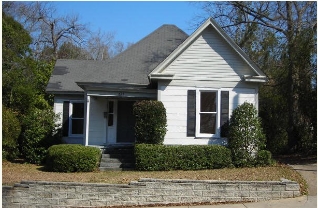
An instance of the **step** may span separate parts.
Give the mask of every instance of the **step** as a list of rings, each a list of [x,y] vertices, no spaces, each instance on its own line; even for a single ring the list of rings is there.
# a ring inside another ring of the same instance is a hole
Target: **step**
[[[103,150],[103,154],[134,154],[134,150],[132,149],[115,149],[111,148],[113,149],[105,149]]]
[[[100,167],[111,167],[120,168],[124,168],[126,167],[131,168],[135,166],[135,163],[125,163],[109,162],[101,162],[100,165]]]
[[[114,162],[121,163],[135,163],[135,158],[131,157],[133,158],[103,158],[102,156],[101,161],[101,162],[108,163],[116,163]]]
[[[135,169],[133,168],[114,168],[110,167],[112,168],[106,167],[99,167],[99,170],[102,171],[132,171]]]
[[[107,171],[116,170],[120,171],[125,170],[134,170],[135,166],[134,146],[115,146],[113,147],[107,147],[103,149],[102,150],[102,157],[100,163],[100,171]]]
[[[133,158],[135,157],[134,154],[102,154],[102,158],[123,158],[127,159],[129,158]]]

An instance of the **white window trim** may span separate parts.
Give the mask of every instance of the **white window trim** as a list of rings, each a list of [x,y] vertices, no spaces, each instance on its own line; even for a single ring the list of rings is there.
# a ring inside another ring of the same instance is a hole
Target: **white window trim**
[[[199,138],[201,137],[205,138],[209,137],[209,138],[213,137],[218,138],[220,137],[220,120],[221,112],[220,114],[221,102],[221,89],[213,89],[200,88],[196,89],[196,124],[195,137]],[[200,92],[216,92],[217,101],[216,102],[217,106],[216,107],[216,129],[215,134],[212,134],[200,133],[200,112],[201,100],[201,96]]]
[[[73,117],[72,119],[73,107],[73,103],[83,103],[85,108],[85,105],[84,100],[71,100],[69,104],[69,127],[68,131],[69,131],[68,133],[69,137],[82,137],[84,134],[84,125],[83,126],[83,134],[72,134],[72,125]],[[85,121],[85,113],[84,111],[83,123],[83,125]]]

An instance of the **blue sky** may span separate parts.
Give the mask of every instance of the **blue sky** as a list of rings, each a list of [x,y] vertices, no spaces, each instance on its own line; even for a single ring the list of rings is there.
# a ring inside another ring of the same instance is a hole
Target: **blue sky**
[[[194,28],[191,29],[191,23],[196,14],[200,11],[197,6],[189,2],[178,1],[174,2],[168,1],[157,1],[145,2],[141,1],[137,2],[131,1],[126,2],[118,1],[97,1],[93,2],[81,1],[70,1],[66,2],[61,1],[52,3],[56,6],[58,12],[61,14],[78,14],[82,23],[89,23],[89,27],[94,31],[96,31],[100,28],[102,32],[115,32],[115,39],[124,43],[130,42],[135,43],[159,27],[164,24],[173,24],[177,26],[189,35],[194,31]]]

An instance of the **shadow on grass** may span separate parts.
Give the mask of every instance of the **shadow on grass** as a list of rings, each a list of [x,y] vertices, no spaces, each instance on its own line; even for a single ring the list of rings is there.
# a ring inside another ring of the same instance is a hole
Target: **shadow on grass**
[[[50,170],[45,166],[45,165],[41,165],[36,169],[42,172],[54,172]]]
[[[291,154],[287,155],[278,155],[274,156],[274,158],[277,162],[290,165],[299,165],[316,164],[317,162],[317,155],[308,155],[294,154]]]

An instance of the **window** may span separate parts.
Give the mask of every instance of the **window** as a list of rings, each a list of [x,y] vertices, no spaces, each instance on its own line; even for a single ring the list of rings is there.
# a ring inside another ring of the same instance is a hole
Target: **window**
[[[114,101],[109,101],[108,104],[109,102],[108,109],[108,126],[113,126],[114,124]]]
[[[200,107],[198,115],[199,115],[199,130],[200,134],[215,134],[216,132],[217,109],[217,93],[218,92],[200,91]]]
[[[229,91],[213,90],[204,90],[199,89],[195,90],[188,90],[187,107],[187,137],[220,137],[221,131],[221,126],[228,121],[229,117]]]
[[[69,135],[81,135],[83,134],[84,118],[84,103],[82,102],[72,102],[74,103],[70,103],[70,116],[69,125],[70,127],[69,132],[70,130]]]

